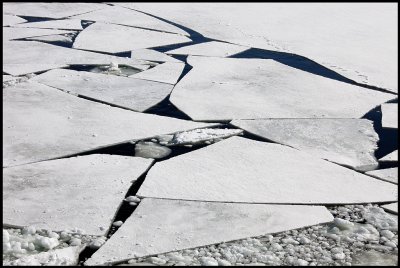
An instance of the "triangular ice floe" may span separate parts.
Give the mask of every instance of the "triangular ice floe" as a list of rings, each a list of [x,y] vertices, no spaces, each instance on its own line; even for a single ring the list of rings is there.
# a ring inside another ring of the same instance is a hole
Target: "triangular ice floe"
[[[156,164],[149,172],[137,195],[144,197],[190,200],[226,202],[301,204],[340,204],[382,202],[397,201],[397,189],[396,185],[378,180],[352,170],[315,157],[310,154],[283,145],[261,142],[238,137],[232,137],[189,153],[174,157]]]
[[[392,213],[397,214],[398,214],[398,202],[389,204],[385,205],[382,205],[381,207],[386,210]]]
[[[133,258],[159,254],[163,253],[213,244],[284,231],[332,221],[333,217],[325,207],[317,206],[266,205],[262,204],[239,204],[204,202],[198,202],[174,200],[164,200],[147,198],[142,200],[139,206],[111,238],[85,262],[85,265],[111,264]]]
[[[377,178],[386,181],[391,182],[395,184],[398,184],[398,169],[396,166],[395,168],[391,168],[375,170],[367,172],[366,173],[366,174]]]
[[[181,61],[163,53],[150,49],[139,49],[131,51],[131,58],[139,60],[153,61],[160,62],[181,62]]]
[[[3,27],[3,43],[5,41],[4,40],[8,40],[24,38],[42,36],[58,34],[63,34],[74,33],[74,32],[67,30],[48,29],[30,28],[21,28],[7,27]]]
[[[398,160],[398,150],[396,150],[392,152],[379,159],[379,161],[384,162],[382,161],[397,162]]]
[[[155,81],[171,84],[175,84],[178,80],[185,66],[184,62],[179,63],[171,62],[167,62],[156,66],[151,69],[132,75],[129,77],[140,79]]]
[[[64,19],[60,20],[56,20],[42,21],[26,23],[18,25],[14,26],[16,27],[27,28],[38,28],[57,29],[78,30],[82,30],[81,20],[77,19]]]
[[[3,13],[3,27],[6,26],[13,26],[22,23],[26,22],[26,20],[17,16],[13,15],[8,15]]]

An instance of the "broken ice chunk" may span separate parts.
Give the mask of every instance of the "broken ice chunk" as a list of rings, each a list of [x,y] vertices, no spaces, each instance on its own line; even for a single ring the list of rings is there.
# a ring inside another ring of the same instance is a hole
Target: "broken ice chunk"
[[[139,49],[131,51],[131,58],[141,60],[151,61],[160,62],[181,62],[181,61],[163,53],[155,50],[149,49]]]
[[[366,174],[377,178],[386,181],[391,182],[395,184],[398,184],[398,169],[396,166],[395,168],[391,168],[375,170],[367,172],[366,173]]]
[[[157,159],[166,157],[173,151],[167,147],[158,144],[153,142],[140,142],[135,145],[135,156],[139,156],[140,157]]]
[[[175,84],[178,80],[185,66],[186,65],[182,62],[178,63],[174,62],[165,62],[167,63],[160,64],[153,68],[130,76],[128,76],[133,78],[154,81],[171,84]]]
[[[382,127],[385,128],[398,128],[398,104],[396,103],[386,103],[381,105],[382,113]]]
[[[380,161],[397,162],[398,160],[398,150],[396,150],[383,157],[378,160]]]
[[[218,141],[229,137],[239,135],[243,133],[243,130],[239,129],[234,129],[202,128],[203,129],[198,129],[182,132],[176,133],[171,141],[169,141],[168,145],[180,145],[197,144],[205,142],[213,141],[214,140]]]

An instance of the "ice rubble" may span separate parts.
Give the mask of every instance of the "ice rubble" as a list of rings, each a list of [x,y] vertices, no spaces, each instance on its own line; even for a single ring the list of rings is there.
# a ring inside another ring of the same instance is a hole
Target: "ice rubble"
[[[187,37],[180,35],[154,31],[131,27],[113,24],[108,24],[100,22],[96,22],[84,29],[77,37],[73,45],[74,48],[102,52],[115,53],[129,51],[136,49],[149,48],[174,44],[189,42],[192,40]]]
[[[145,172],[152,163],[152,159],[111,155],[95,155],[91,155],[47,161],[3,169],[3,224],[9,226],[26,226],[33,225],[38,228],[60,231],[75,227],[85,230],[87,234],[96,235],[105,235],[117,210],[132,182]]]
[[[173,86],[168,84],[138,79],[90,72],[56,69],[37,76],[32,80],[49,86],[57,88],[70,93],[87,97],[114,105],[124,108],[142,112],[162,101],[166,97],[170,94]]]
[[[38,161],[69,155],[129,141],[128,140],[149,138],[161,134],[166,134],[203,127],[209,127],[214,124],[199,123],[154,115],[139,113],[110,106],[83,99],[35,82],[21,83],[12,88],[9,87],[3,90],[4,115],[3,120],[3,151],[4,155],[3,166],[11,166]]]
[[[163,53],[155,50],[149,49],[137,49],[132,51],[131,52],[131,58],[139,60],[153,61],[160,62],[181,62],[181,61]]]
[[[367,172],[366,173],[366,174],[377,178],[386,181],[391,182],[395,184],[398,184],[398,169],[396,166],[395,168],[391,168],[375,170]]]
[[[201,56],[224,57],[228,57],[246,50],[250,47],[241,46],[233,44],[222,42],[214,41],[206,42],[198,44],[191,45],[179,48],[165,52],[168,54],[181,55],[193,55]]]
[[[393,162],[397,162],[398,160],[398,150],[396,150],[392,152],[379,159],[380,162],[386,161]]]
[[[147,198],[142,200],[139,206],[134,212],[107,242],[84,263],[88,265],[94,265],[115,263],[136,257],[140,257],[207,245],[270,233],[278,232],[331,221],[333,217],[325,207],[317,206],[292,206],[249,204],[236,204],[152,199]]]
[[[129,77],[133,78],[159,82],[164,83],[172,84],[173,86],[177,82],[185,66],[186,65],[182,62],[165,62],[150,69],[130,76]]]
[[[306,57],[344,76],[357,82],[388,89],[394,92],[398,92],[397,45],[397,8],[395,3],[305,3],[262,3],[240,3],[233,5],[226,3],[210,3],[206,4],[194,3],[160,3],[156,4],[148,3],[116,3],[116,4],[152,14],[185,26],[192,29],[209,38],[252,47],[283,52],[288,56],[292,53]]]
[[[77,19],[63,19],[59,20],[56,20],[42,21],[25,23],[17,25],[13,26],[15,27],[26,28],[42,28],[53,29],[74,30],[82,30],[81,20]]]
[[[252,119],[265,118],[359,118],[376,106],[395,97],[395,95],[368,89],[316,75],[267,59],[245,59],[223,58],[189,56],[187,61],[193,68],[175,87],[170,98],[171,102],[194,120],[202,121],[211,120]]]
[[[189,35],[185,31],[168,23],[162,21],[158,19],[140,12],[130,9],[117,6],[107,6],[106,8],[99,10],[75,16],[72,18],[79,18],[79,19],[92,21],[110,23],[149,29],[179,34],[184,35]]]
[[[187,131],[175,133],[173,137],[169,140],[164,142],[162,139],[160,140],[162,144],[164,143],[167,145],[179,145],[198,144],[208,142],[220,141],[221,140],[233,136],[240,135],[244,132],[240,129],[236,129],[202,128],[203,129],[198,129]]]
[[[381,105],[382,113],[382,127],[385,128],[393,128],[397,129],[398,127],[398,104],[396,103],[386,103]]]
[[[235,120],[230,123],[258,136],[277,143],[284,144],[309,153],[321,158],[362,171],[374,170],[378,167],[378,163],[373,153],[377,147],[378,135],[374,130],[372,121],[365,119],[262,119],[258,120]]]
[[[153,142],[140,142],[135,145],[135,156],[137,156],[147,158],[152,158],[157,159],[166,157],[171,153],[171,149]]]
[[[26,20],[17,16],[13,15],[8,15],[3,13],[3,27],[6,26],[13,26],[22,23],[26,22]]]
[[[143,197],[206,201],[299,204],[326,204],[384,202],[397,201],[397,186],[393,185],[315,157],[307,153],[282,145],[255,141],[239,137],[233,137],[189,153],[174,157],[162,162],[156,163],[149,172],[137,195]]]
[[[381,207],[386,210],[392,213],[397,214],[398,214],[398,202],[389,204],[385,205],[382,205]]]
[[[48,2],[46,3],[19,3],[16,2],[12,3],[3,3],[3,14],[9,14],[25,16],[39,17],[59,19],[74,15],[80,14],[101,9],[107,7],[107,5],[98,3],[73,3],[75,4],[67,3]]]
[[[8,41],[14,39],[26,38],[31,37],[42,36],[60,34],[66,34],[73,33],[72,31],[66,30],[49,29],[29,28],[21,28],[3,27],[3,44],[5,42],[4,41]]]
[[[10,41],[6,42],[3,42],[3,72],[13,75],[19,75],[42,71],[58,68],[65,67],[69,65],[101,65],[113,63],[129,65],[140,70],[148,69],[149,63],[145,61],[119,57],[86,51],[77,50],[33,41]],[[48,55],[45,57],[42,55]]]

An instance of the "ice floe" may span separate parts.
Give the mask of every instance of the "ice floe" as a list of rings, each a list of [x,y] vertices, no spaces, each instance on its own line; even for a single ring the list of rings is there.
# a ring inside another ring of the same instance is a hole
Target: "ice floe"
[[[77,19],[64,19],[62,20],[51,20],[45,21],[31,22],[17,25],[14,27],[29,28],[41,28],[54,29],[75,30],[82,30],[81,20]]]
[[[3,3],[3,13],[16,15],[37,17],[52,18],[57,19],[64,18],[70,16],[84,13],[101,9],[107,7],[107,5],[99,3],[62,3],[58,2],[36,3],[28,3],[30,2],[20,3],[15,2],[13,3]]]
[[[32,81],[40,82],[46,85],[60,89],[70,93],[87,97],[114,105],[125,108],[137,111],[144,111],[162,101],[165,97],[169,95],[174,86],[168,84],[144,80],[104,74],[80,71],[67,70],[63,69],[58,69],[49,71],[43,74],[36,76]]]
[[[239,137],[233,137],[183,155],[177,156],[155,164],[149,172],[137,195],[143,197],[206,201],[235,202],[301,204],[326,204],[384,202],[397,201],[397,186],[354,171],[315,157],[307,153],[282,145],[255,141]]]
[[[106,243],[85,262],[86,265],[94,265],[116,263],[132,258],[163,253],[178,250],[225,242],[243,238],[284,231],[331,221],[333,217],[326,208],[318,206],[305,206],[246,204],[238,204],[203,202],[196,202],[176,200],[162,200],[145,198],[124,224]]]
[[[52,35],[57,34],[64,34],[73,33],[72,31],[66,30],[49,29],[29,28],[19,28],[7,27],[3,27],[3,42],[4,44],[4,40],[8,40],[24,38],[40,36]]]
[[[148,68],[148,62],[144,61],[125,58],[74,49],[66,48],[34,41],[10,41],[6,42],[3,42],[3,71],[9,74],[15,75],[19,75],[52,69],[66,67],[69,65],[100,65],[109,64],[113,62],[120,64],[125,64],[136,68],[140,70],[144,70]]]
[[[235,120],[230,123],[251,133],[271,141],[290,146],[300,150],[308,152],[318,157],[343,165],[362,171],[374,170],[378,167],[378,163],[373,153],[377,147],[378,135],[374,130],[372,121],[365,119],[261,119],[257,120]]]
[[[378,160],[382,162],[384,161],[393,162],[397,162],[398,160],[398,150],[397,150],[395,151],[394,151],[383,157]]]
[[[111,155],[96,155],[92,155],[54,160],[3,169],[3,225],[22,227],[32,225],[38,228],[59,231],[76,227],[84,230],[87,234],[96,235],[105,235],[114,217],[116,212],[132,182],[148,169],[153,160],[136,157],[131,157]]]
[[[6,26],[13,26],[22,23],[27,22],[26,20],[17,16],[12,15],[8,15],[3,13],[3,27]]]
[[[3,166],[11,166],[64,156],[115,144],[126,142],[130,140],[147,138],[162,134],[167,134],[204,127],[209,127],[214,124],[199,123],[154,115],[139,113],[110,106],[83,99],[35,82],[21,83],[14,87],[3,89],[3,132]]]
[[[179,34],[188,35],[188,33],[181,29],[170,24],[153,17],[137,11],[130,9],[118,6],[107,6],[106,8],[99,10],[75,16],[73,17],[78,19],[100,22],[110,23],[149,29]]]
[[[382,205],[381,207],[386,210],[392,213],[397,214],[398,214],[398,202],[389,204],[385,205]]]
[[[379,179],[397,184],[398,184],[398,169],[396,166],[395,168],[391,168],[375,170],[367,172],[365,173],[368,175],[375,177]]]
[[[152,158],[157,159],[166,157],[171,153],[171,149],[167,147],[151,142],[140,142],[135,145],[135,156],[137,156],[147,158]]]
[[[168,54],[183,55],[211,56],[216,57],[228,57],[246,50],[250,47],[241,46],[233,44],[222,42],[214,41],[210,41],[212,42],[207,42],[186,46],[165,52]]]
[[[61,42],[65,44],[71,45],[73,43],[72,36],[67,34],[68,35],[51,35],[35,37],[29,37],[25,39],[28,40],[37,41],[50,42]]]
[[[395,98],[395,95],[368,89],[316,75],[267,59],[245,59],[223,58],[188,56],[188,64],[193,66],[189,73],[183,77],[175,87],[170,98],[171,102],[193,119],[201,121],[208,120],[252,119],[259,118],[359,118],[375,107],[386,101]]]
[[[398,128],[398,104],[396,103],[386,103],[381,105],[382,113],[382,127],[385,128]]]
[[[178,80],[185,66],[186,65],[182,62],[178,63],[174,62],[165,62],[150,69],[130,76],[130,77],[140,79],[160,82],[165,83],[172,84],[174,85]]]
[[[180,35],[167,33],[148,30],[113,24],[108,24],[100,22],[96,22],[84,29],[76,38],[73,47],[75,48],[87,50],[113,53],[124,52],[137,49],[157,47],[162,46],[188,42],[192,40],[187,37]]]
[[[236,44],[288,53],[292,53],[306,57],[344,76],[357,82],[388,89],[397,92],[398,75],[397,62],[397,7],[395,3],[351,3],[344,5],[340,3],[306,3],[291,4],[279,3],[241,3],[234,5],[227,3],[210,3],[206,4],[194,3],[161,3],[157,4],[145,3],[118,3],[118,4],[164,18],[192,29],[207,37]]]
[[[163,53],[155,50],[149,49],[139,49],[131,51],[131,58],[139,60],[153,61],[160,62],[181,62],[181,61]]]

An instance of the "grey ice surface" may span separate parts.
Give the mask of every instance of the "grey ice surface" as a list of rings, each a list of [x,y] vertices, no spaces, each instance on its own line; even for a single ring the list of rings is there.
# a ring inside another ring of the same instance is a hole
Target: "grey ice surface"
[[[152,158],[156,159],[163,158],[169,155],[172,151],[167,147],[151,142],[140,142],[135,145],[135,156],[137,156],[147,158]]]

